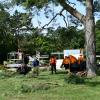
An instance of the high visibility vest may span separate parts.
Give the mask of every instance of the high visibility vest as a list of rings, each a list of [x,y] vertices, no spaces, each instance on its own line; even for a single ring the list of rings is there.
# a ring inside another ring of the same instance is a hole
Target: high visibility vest
[[[78,64],[80,64],[83,60],[84,62],[84,59],[81,55],[78,59]]]
[[[77,60],[75,57],[71,56],[70,57],[70,63],[72,64],[78,61]]]
[[[50,64],[56,64],[56,58],[50,58]]]
[[[70,62],[71,61],[67,58],[66,57],[63,61],[63,64],[69,64]]]

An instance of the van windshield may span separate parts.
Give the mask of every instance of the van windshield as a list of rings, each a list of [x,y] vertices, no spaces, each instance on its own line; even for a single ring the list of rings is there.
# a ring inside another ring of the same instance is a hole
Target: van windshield
[[[57,58],[55,59],[63,59],[64,57],[64,56],[63,52],[55,52],[50,54],[53,55]]]

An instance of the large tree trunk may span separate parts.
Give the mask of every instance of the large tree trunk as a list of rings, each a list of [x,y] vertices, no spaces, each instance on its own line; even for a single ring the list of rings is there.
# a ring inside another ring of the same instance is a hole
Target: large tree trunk
[[[86,59],[87,73],[87,77],[91,77],[96,76],[96,50],[95,35],[95,26],[93,14],[93,0],[86,0],[87,7],[86,12],[87,10],[86,15],[86,21],[84,27],[85,25],[85,36],[86,46],[85,44],[86,48],[85,46],[86,52]]]

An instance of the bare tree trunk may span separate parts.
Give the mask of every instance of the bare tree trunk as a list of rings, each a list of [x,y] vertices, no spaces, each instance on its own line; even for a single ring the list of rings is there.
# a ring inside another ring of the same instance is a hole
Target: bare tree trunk
[[[86,15],[86,21],[84,27],[85,25],[85,34],[86,48],[85,46],[86,52],[86,59],[87,73],[87,77],[91,77],[96,76],[96,49],[95,34],[95,26],[93,14],[93,0],[86,0],[87,7],[86,12],[87,10]]]

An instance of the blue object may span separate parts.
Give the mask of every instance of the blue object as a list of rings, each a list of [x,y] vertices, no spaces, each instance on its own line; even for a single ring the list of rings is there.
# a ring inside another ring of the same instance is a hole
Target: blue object
[[[33,61],[33,67],[39,66],[39,61],[37,59]]]

